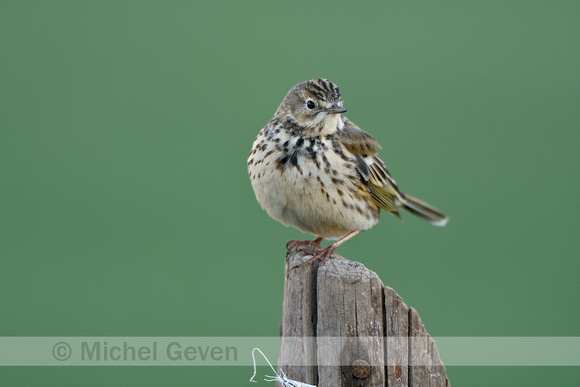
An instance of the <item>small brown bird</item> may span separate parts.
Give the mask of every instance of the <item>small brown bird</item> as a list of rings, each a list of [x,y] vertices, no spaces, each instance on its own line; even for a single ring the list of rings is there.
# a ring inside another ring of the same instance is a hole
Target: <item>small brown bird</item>
[[[305,265],[322,258],[321,264],[334,252],[335,248],[362,231],[370,228],[378,222],[381,208],[401,219],[397,207],[401,207],[437,226],[444,226],[449,219],[433,207],[399,190],[384,164],[377,156],[379,144],[372,136],[362,130],[343,115],[346,110],[338,87],[329,80],[318,78],[295,85],[287,94],[270,121],[259,133],[253,144],[247,163],[253,189],[260,205],[273,218],[286,225],[317,236],[313,241],[288,241],[290,249],[306,244],[316,249],[315,254]],[[324,249],[319,246],[322,238],[338,240]]]

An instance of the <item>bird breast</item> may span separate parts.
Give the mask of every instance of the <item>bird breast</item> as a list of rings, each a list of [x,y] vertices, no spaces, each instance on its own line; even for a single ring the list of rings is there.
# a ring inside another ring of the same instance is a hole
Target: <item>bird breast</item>
[[[265,127],[256,139],[248,161],[248,167],[253,188],[258,201],[271,217],[285,224],[324,238],[335,239],[343,236],[350,231],[368,229],[378,221],[379,210],[370,200],[370,195],[363,185],[356,168],[356,159],[331,135],[301,136],[281,130]]]

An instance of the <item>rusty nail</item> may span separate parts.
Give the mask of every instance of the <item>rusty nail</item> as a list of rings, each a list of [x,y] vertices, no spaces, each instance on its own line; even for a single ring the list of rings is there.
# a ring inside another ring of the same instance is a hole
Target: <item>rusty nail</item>
[[[370,375],[370,366],[366,361],[361,359],[357,359],[352,363],[351,367],[351,371],[354,377],[358,379],[364,379],[369,377]]]

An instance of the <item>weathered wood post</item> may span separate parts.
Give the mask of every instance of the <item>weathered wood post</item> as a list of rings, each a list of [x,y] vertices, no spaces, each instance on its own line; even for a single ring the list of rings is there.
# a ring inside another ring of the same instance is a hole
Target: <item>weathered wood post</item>
[[[384,285],[376,274],[359,263],[340,258],[331,258],[321,266],[316,263],[297,270],[287,271],[312,257],[302,247],[287,253],[280,350],[277,364],[290,379],[323,387],[328,386],[449,386],[445,368],[440,359],[434,342],[427,332],[416,311],[408,307],[394,290]]]

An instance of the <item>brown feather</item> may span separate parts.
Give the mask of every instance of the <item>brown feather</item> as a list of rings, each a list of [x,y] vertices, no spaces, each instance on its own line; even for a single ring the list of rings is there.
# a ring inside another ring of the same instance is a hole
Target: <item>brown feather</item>
[[[383,162],[376,156],[380,147],[377,141],[369,134],[360,129],[351,121],[345,118],[345,126],[339,133],[339,140],[349,152],[355,155],[358,170],[361,177],[368,188],[368,191],[371,195],[370,199],[373,203],[401,219],[400,215],[396,207],[401,203],[401,195],[394,181],[390,176]]]
[[[339,140],[349,152],[355,155],[368,156],[373,156],[377,155],[380,146],[376,140],[369,134],[362,130],[351,121],[345,118],[344,119],[344,128],[338,132]]]
[[[394,194],[380,187],[376,187],[372,183],[370,184],[371,190],[371,200],[377,205],[385,210],[401,219],[401,217],[396,207],[396,198]]]

